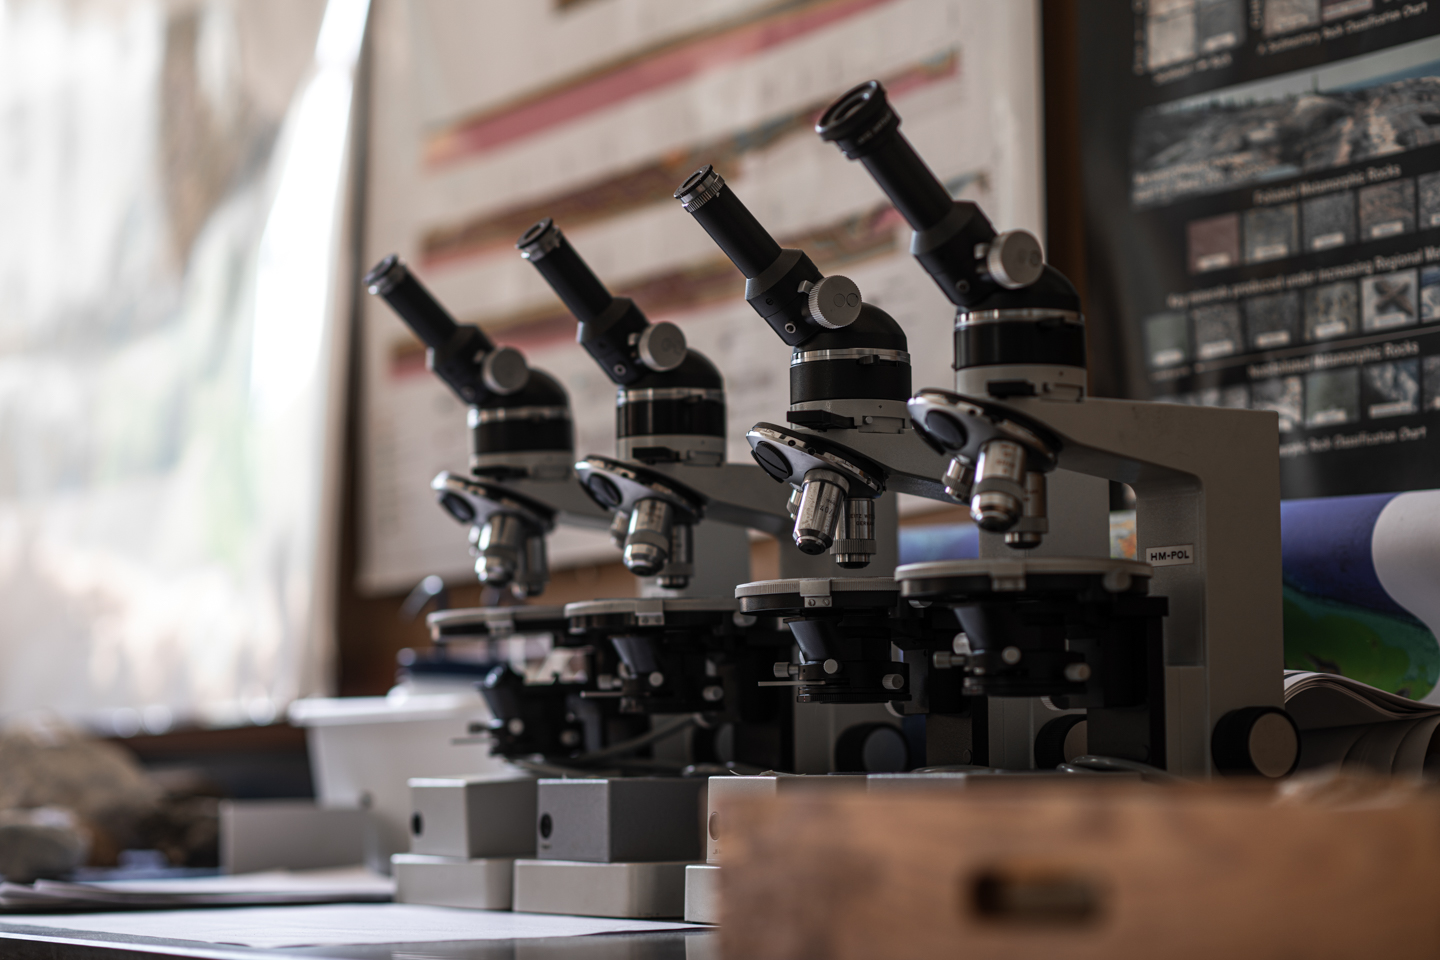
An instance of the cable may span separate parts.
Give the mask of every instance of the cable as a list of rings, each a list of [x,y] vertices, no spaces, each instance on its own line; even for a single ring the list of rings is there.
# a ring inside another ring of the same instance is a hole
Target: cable
[[[648,732],[605,748],[572,758],[570,762],[582,764],[624,755],[638,750],[699,724],[701,719],[698,713],[675,718],[665,724],[655,726]]]
[[[1148,781],[1163,783],[1180,783],[1182,779],[1160,768],[1139,762],[1120,758],[1090,755],[1077,756],[1067,763],[1061,764],[1055,769],[1065,773],[1082,773],[1095,771],[1110,772],[1131,772],[1138,773]]]

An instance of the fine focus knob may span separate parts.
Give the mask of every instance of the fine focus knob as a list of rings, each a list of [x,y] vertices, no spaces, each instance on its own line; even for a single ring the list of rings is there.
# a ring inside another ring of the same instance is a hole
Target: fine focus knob
[[[1217,770],[1224,774],[1257,775],[1273,779],[1287,776],[1298,765],[1300,750],[1300,735],[1294,720],[1282,708],[1271,706],[1255,706],[1230,711],[1217,722],[1212,737],[1212,757]]]
[[[808,310],[811,317],[817,324],[828,329],[841,329],[853,323],[859,316],[861,308],[861,296],[858,286],[849,278],[839,275],[826,277],[811,285],[808,291]]]
[[[999,234],[988,246],[985,251],[986,269],[994,280],[1002,286],[1011,289],[1023,288],[1037,281],[1043,273],[1044,259],[1039,241],[1031,234],[1025,231],[1008,231]]]
[[[511,394],[521,389],[528,383],[530,372],[523,354],[512,347],[502,346],[487,353],[481,363],[481,377],[486,387],[494,393],[501,395]]]
[[[683,331],[671,322],[658,322],[649,326],[640,334],[637,345],[637,353],[642,363],[651,370],[658,372],[665,372],[676,369],[686,358],[688,351],[687,343]]]

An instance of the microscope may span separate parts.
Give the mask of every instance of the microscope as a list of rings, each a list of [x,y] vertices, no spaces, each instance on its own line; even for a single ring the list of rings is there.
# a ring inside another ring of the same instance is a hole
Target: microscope
[[[911,394],[911,369],[906,334],[889,314],[864,300],[857,285],[845,276],[824,276],[802,250],[782,249],[712,166],[704,166],[684,182],[674,195],[746,277],[746,301],[792,350],[787,424],[759,423],[746,433],[756,462],[796,503],[792,537],[798,551],[818,558],[828,552],[835,564],[826,576],[745,583],[736,589],[744,613],[784,617],[797,642],[799,662],[775,663],[776,683],[795,687],[797,703],[889,706],[889,712],[876,712],[864,741],[845,733],[836,738],[836,763],[841,771],[875,770],[856,758],[880,750],[887,740],[901,756],[886,772],[910,769],[909,750],[893,723],[894,717],[924,715],[926,764],[986,764],[989,755],[988,720],[983,699],[965,694],[958,675],[948,667],[959,625],[948,607],[906,603],[892,574],[897,560],[896,490],[945,500],[941,479],[945,461],[910,428],[906,404]],[[856,575],[867,568],[881,575]]]
[[[549,578],[545,539],[558,522],[603,528],[609,518],[575,484],[573,429],[568,394],[550,374],[530,368],[519,350],[495,345],[476,325],[459,325],[398,257],[391,254],[374,267],[362,281],[371,293],[382,297],[427,347],[427,365],[467,406],[471,442],[470,477],[443,471],[431,482],[441,508],[467,528],[480,583],[507,591],[521,601],[541,594]],[[426,618],[434,644],[444,652],[454,643],[483,648],[491,665],[479,687],[493,715],[489,730],[473,732],[493,737],[493,752],[514,762],[568,762],[642,733],[641,725],[620,715],[616,704],[583,695],[608,689],[619,665],[609,645],[594,646],[570,635],[563,607],[525,604],[442,610]],[[541,649],[516,658],[505,655],[505,647],[539,637]]]
[[[1262,412],[1088,397],[1084,326],[1075,289],[1044,258],[1033,236],[997,232],[974,203],[953,200],[908,143],[878,81],[848,91],[821,116],[816,132],[862,163],[914,230],[911,252],[955,306],[955,390],[922,389],[907,403],[911,421],[922,438],[949,459],[941,475],[948,495],[967,504],[983,532],[981,560],[911,564],[895,571],[903,597],[955,610],[966,640],[952,660],[967,694],[1000,700],[1044,697],[1048,706],[1085,712],[1052,718],[1029,744],[1038,766],[1065,762],[1063,746],[1083,723],[1086,756],[1072,763],[1099,769],[1158,769],[1187,778],[1234,772],[1283,777],[1298,763],[1299,733],[1283,707],[1278,445],[1276,416]],[[1056,497],[1055,480],[1067,472],[1129,485],[1135,492],[1140,563],[1093,555],[1060,556],[1037,549],[1084,501]],[[993,549],[997,537],[1018,552],[1006,555]]]

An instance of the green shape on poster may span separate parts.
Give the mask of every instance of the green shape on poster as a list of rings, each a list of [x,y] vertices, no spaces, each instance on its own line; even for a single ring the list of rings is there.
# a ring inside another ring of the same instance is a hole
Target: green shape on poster
[[[1362,607],[1315,597],[1286,584],[1283,589],[1285,668],[1337,673],[1385,690],[1418,700],[1427,695],[1440,679],[1440,645],[1433,634],[1419,621],[1376,612]]]

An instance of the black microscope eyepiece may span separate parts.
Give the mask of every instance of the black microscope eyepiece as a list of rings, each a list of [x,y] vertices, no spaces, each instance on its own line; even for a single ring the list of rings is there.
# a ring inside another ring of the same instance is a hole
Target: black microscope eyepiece
[[[951,213],[954,202],[942,183],[934,176],[899,130],[900,120],[889,104],[884,87],[877,81],[870,81],[849,90],[826,110],[816,125],[816,131],[822,140],[834,142],[848,159],[861,161],[915,231],[924,231],[938,224]]]
[[[807,291],[825,278],[807,255],[796,249],[783,249],[709,164],[692,174],[673,194],[746,278],[745,298],[786,344],[796,347],[827,327],[842,326],[854,320],[852,315],[837,323],[811,320]]]
[[[688,178],[674,194],[684,209],[694,217],[748,280],[758,277],[781,256],[782,248],[728,187],[711,165],[706,165]]]
[[[837,143],[848,159],[858,159],[872,148],[877,137],[893,132],[898,129],[899,121],[889,106],[885,91],[879,81],[868,81],[850,89],[826,109],[817,122],[816,131],[823,140]]]
[[[576,318],[583,323],[595,323],[617,301],[576,252],[552,219],[546,218],[537,222],[524,232],[515,245],[522,256],[533,264]]]
[[[427,347],[427,364],[464,402],[474,405],[485,405],[501,398],[518,397],[530,381],[530,372],[522,354],[510,347],[499,348],[474,324],[457,324],[451,315],[417,279],[398,255],[392,254],[383,259],[364,276],[362,283],[371,294],[382,297]]]
[[[397,254],[391,254],[374,266],[364,277],[362,283],[371,294],[381,296],[422,341],[428,347],[439,351],[446,348],[461,328],[450,314],[419,281]],[[493,349],[493,345],[478,328],[473,328],[479,336],[478,347],[487,352]]]

